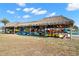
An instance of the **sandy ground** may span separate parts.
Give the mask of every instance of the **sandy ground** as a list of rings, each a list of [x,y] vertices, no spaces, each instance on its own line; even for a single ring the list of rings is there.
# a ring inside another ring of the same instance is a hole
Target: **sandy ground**
[[[62,56],[62,55],[66,56],[79,55],[79,40],[75,40],[75,39],[70,40],[68,39],[69,40],[65,39],[66,40],[61,39],[46,37],[41,37],[27,36],[14,35],[16,34],[12,35],[14,34],[0,34],[0,55],[3,56]]]

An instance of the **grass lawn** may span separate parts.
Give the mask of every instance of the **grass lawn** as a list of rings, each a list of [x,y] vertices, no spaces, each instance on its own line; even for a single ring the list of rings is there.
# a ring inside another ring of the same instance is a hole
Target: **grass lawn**
[[[52,38],[48,37],[41,37],[27,36],[14,35],[16,34],[12,35],[14,34],[0,34],[0,55],[7,56],[7,55],[10,56],[33,56],[31,55],[35,56],[39,55],[37,56],[72,56],[79,55],[79,40],[77,39],[73,39],[71,40],[67,39],[69,40],[65,39],[66,40],[54,38],[50,37]]]

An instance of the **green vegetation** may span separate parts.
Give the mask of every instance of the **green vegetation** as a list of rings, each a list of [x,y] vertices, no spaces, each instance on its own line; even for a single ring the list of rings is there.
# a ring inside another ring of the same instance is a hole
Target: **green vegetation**
[[[1,21],[0,19],[0,22],[4,24],[4,26],[8,23],[9,23],[9,20],[5,18],[4,17]],[[5,30],[4,32],[6,33],[6,29],[4,27]]]
[[[9,20],[5,18],[4,17],[1,21],[5,26],[8,22],[9,24]]]

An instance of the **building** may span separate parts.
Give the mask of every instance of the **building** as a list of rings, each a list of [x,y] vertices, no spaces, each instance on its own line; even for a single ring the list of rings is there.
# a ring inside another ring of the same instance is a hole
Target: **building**
[[[6,24],[5,28],[4,26],[5,30],[5,34],[6,33],[14,34],[19,32],[22,33],[23,32],[27,34],[28,33],[32,35],[38,34],[36,35],[43,35],[41,36],[45,35],[44,36],[47,34],[59,33],[63,33],[66,31],[63,29],[68,28],[69,28],[73,27],[74,23],[74,21],[68,18],[61,15],[59,16],[55,16],[42,19],[38,21],[31,22],[25,23],[10,23]]]

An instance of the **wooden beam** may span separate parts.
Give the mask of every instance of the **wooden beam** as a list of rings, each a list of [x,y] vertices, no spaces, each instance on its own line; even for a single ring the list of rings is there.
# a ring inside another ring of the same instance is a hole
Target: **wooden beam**
[[[30,29],[30,36],[31,34],[31,25],[29,31]]]
[[[70,28],[70,40],[72,40],[72,28]]]
[[[14,29],[13,34],[15,34],[15,27],[12,29]]]
[[[46,30],[47,26],[45,25],[44,31],[44,35],[46,35]]]

